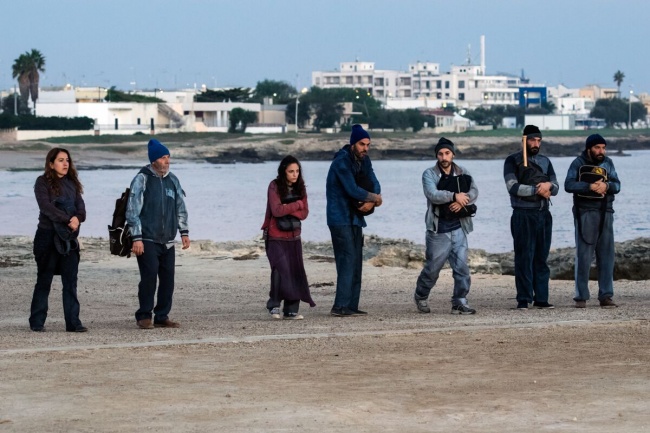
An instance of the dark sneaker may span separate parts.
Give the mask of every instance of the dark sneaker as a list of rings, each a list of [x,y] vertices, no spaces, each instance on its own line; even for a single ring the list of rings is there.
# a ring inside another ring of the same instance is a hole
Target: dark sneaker
[[[543,309],[553,309],[555,308],[554,305],[547,302],[540,302],[536,301],[532,303],[534,308]]]
[[[615,304],[611,298],[606,298],[602,300],[601,299],[600,304],[601,308],[617,308],[618,306],[619,305]]]
[[[288,320],[302,320],[305,318],[301,315],[296,313],[291,312],[289,313],[284,313],[283,318],[283,319]]]
[[[583,309],[586,308],[586,301],[584,300],[577,300],[579,301],[575,301],[575,308],[579,308]]]
[[[527,310],[528,308],[528,303],[526,302],[518,302],[517,307],[515,307],[519,310]]]
[[[45,327],[43,326],[31,326],[30,329],[34,332],[45,332]]]
[[[451,314],[461,314],[459,315],[466,314],[476,314],[476,310],[471,308],[467,305],[454,305],[451,310]]]
[[[362,315],[360,316],[364,316],[368,314],[366,311],[363,311],[358,309],[354,310],[355,309],[351,309],[349,310],[353,312],[353,315],[357,316]]]
[[[428,303],[426,299],[418,299],[414,297],[414,301],[419,312],[424,313],[430,313],[430,309],[428,305]]]
[[[269,313],[273,319],[281,319],[279,306],[271,309],[269,309]]]
[[[67,327],[66,332],[77,332],[81,333],[89,331],[88,330],[88,328],[80,324],[81,325],[74,326],[76,327],[68,328]]]
[[[354,312],[346,307],[333,307],[331,310],[330,314],[333,316],[340,317],[344,317],[353,316]]]

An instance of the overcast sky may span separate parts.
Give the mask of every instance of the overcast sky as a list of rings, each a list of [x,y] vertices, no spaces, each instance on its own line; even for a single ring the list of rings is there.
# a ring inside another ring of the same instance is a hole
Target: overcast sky
[[[548,0],[544,1],[486,0],[334,0],[320,1],[298,0],[202,0],[103,0],[7,0],[0,8],[0,89],[12,87],[11,64],[20,54],[33,48],[40,50],[46,58],[46,71],[42,76],[41,85],[115,86],[122,90],[202,86],[252,86],[262,79],[284,80],[300,87],[309,87],[313,70],[334,70],[342,61],[374,61],[377,69],[407,70],[409,64],[419,60],[439,63],[442,71],[466,62],[469,44],[473,63],[479,64],[480,35],[486,36],[486,65],[488,74],[505,73],[520,75],[522,68],[533,83],[579,87],[590,83],[614,87],[613,76],[618,69],[626,73],[621,92],[650,92],[650,0]]]

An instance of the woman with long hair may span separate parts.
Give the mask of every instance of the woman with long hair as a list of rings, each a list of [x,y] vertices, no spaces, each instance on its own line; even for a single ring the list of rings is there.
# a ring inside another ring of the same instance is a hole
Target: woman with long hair
[[[312,308],[316,305],[311,297],[303,262],[300,221],[306,219],[309,213],[307,195],[300,163],[295,157],[288,155],[279,164],[277,178],[271,181],[268,188],[265,220],[262,228],[264,235],[267,256],[271,267],[271,285],[267,308],[273,319],[302,320],[303,316],[298,314],[300,301],[307,302]],[[282,317],[280,315],[280,304],[284,301]]]
[[[33,250],[37,266],[37,279],[33,294],[29,321],[31,330],[37,332],[45,331],[45,322],[48,310],[48,299],[54,274],[61,275],[63,306],[66,329],[69,332],[86,332],[87,328],[83,326],[79,318],[80,307],[77,297],[77,279],[80,257],[77,239],[80,225],[86,218],[85,204],[82,197],[83,187],[79,180],[73,161],[68,150],[61,148],[52,148],[46,156],[44,173],[37,178],[34,188],[36,199],[39,209],[38,225],[34,240]]]

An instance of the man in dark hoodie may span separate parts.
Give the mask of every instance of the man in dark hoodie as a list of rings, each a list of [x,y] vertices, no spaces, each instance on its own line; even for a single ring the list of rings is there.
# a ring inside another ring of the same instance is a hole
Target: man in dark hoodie
[[[573,209],[576,247],[575,266],[575,295],[574,299],[576,308],[585,308],[590,297],[588,284],[591,264],[595,253],[598,270],[599,301],[602,308],[614,308],[618,306],[612,301],[613,293],[613,276],[615,253],[613,230],[613,202],[621,187],[613,162],[606,154],[606,141],[600,134],[592,134],[587,138],[585,151],[573,161],[569,168],[565,182],[565,191],[573,194]]]
[[[369,213],[373,208],[382,204],[380,185],[374,173],[370,159],[367,155],[371,141],[368,132],[363,129],[361,125],[355,124],[352,128],[350,144],[346,145],[337,152],[329,170],[326,183],[327,213],[327,222],[331,235],[336,264],[337,276],[336,296],[331,312],[332,316],[342,316],[365,315],[366,312],[359,310],[359,304],[362,274],[362,259],[363,235],[362,228],[366,226],[364,215]]]
[[[550,309],[554,306],[548,303],[550,270],[547,264],[547,260],[550,249],[552,233],[552,218],[549,208],[551,196],[557,195],[559,186],[552,164],[546,156],[539,154],[542,138],[541,131],[534,125],[526,125],[523,132],[526,149],[526,154],[521,150],[508,156],[504,164],[504,178],[513,211],[510,223],[510,228],[514,243],[515,280],[517,295],[517,309],[526,310],[531,302],[535,308]]]
[[[187,220],[188,215],[184,201],[184,193],[176,176],[169,171],[170,151],[156,139],[151,139],[148,144],[148,154],[151,164],[143,167],[133,180],[130,187],[130,195],[127,206],[126,217],[133,240],[132,252],[137,256],[141,279],[138,288],[138,295],[140,307],[135,314],[138,327],[142,329],[151,329],[155,327],[178,328],[180,324],[169,319],[168,315],[171,309],[174,288],[175,260],[174,240],[179,230],[181,234],[182,250],[190,247],[190,241]],[[157,279],[159,284],[157,301],[154,308],[154,301]],[[154,317],[152,322],[152,309]]]

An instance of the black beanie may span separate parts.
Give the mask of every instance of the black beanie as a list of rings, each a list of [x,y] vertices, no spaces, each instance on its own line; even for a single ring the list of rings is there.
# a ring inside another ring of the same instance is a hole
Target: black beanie
[[[587,150],[594,146],[599,144],[603,144],[607,145],[606,140],[599,134],[591,134],[586,140],[586,144],[585,149]]]
[[[523,132],[523,135],[528,137],[535,138],[541,138],[542,136],[540,129],[537,126],[533,125],[526,125]]]
[[[449,149],[455,156],[454,146],[453,142],[443,137],[441,137],[435,147],[435,154],[437,155],[440,150],[444,148],[445,148]]]
[[[355,144],[361,140],[365,138],[366,138],[370,139],[369,133],[359,124],[354,124],[352,127],[350,139],[350,144],[354,145]]]

